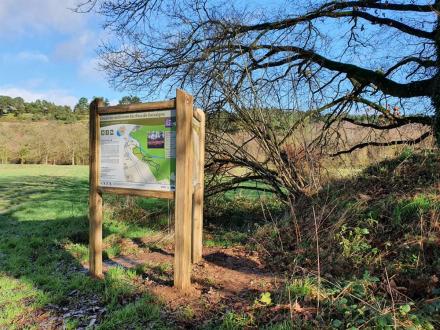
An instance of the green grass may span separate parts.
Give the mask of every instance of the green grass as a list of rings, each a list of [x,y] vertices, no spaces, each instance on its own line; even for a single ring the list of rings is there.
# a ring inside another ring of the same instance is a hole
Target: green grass
[[[88,276],[82,265],[88,258],[88,217],[88,167],[54,166],[33,166],[1,165],[0,171],[0,328],[13,328],[18,320],[29,326],[33,324],[32,313],[38,309],[45,308],[50,304],[68,307],[80,303],[70,296],[70,292],[77,290],[86,302],[88,296],[97,295],[102,305],[109,309],[102,322],[101,328],[117,328],[124,319],[134,328],[141,327],[146,320],[162,324],[156,311],[162,307],[152,296],[136,287],[136,274],[116,268],[111,270],[103,281],[97,281]],[[104,226],[104,240],[111,236],[122,237],[141,237],[153,230],[132,224],[122,223],[112,219],[110,214],[106,214]],[[64,326],[74,328],[81,321],[69,319]],[[110,246],[107,255],[117,255],[117,246]],[[136,312],[148,312],[135,318],[130,315]]]
[[[283,266],[288,276],[293,276],[283,292],[273,299],[278,303],[298,302],[299,306],[320,307],[319,317],[310,322],[305,318],[296,318],[295,328],[317,328],[316,324],[327,325],[339,329],[365,328],[380,329],[402,328],[411,329],[437,329],[440,325],[440,294],[438,276],[440,269],[439,229],[440,199],[438,187],[440,180],[440,153],[407,154],[371,165],[355,176],[336,177],[308,201],[300,201],[296,219],[300,229],[300,240],[295,240],[295,229],[290,218],[282,219],[276,224],[266,223],[253,234],[254,243],[251,247],[257,250],[269,265],[280,270]],[[387,286],[395,286],[393,297],[388,293]],[[319,224],[318,242],[314,224]],[[316,277],[316,269],[320,269],[320,277]]]
[[[127,304],[120,309],[114,310],[109,318],[108,318],[101,324],[96,329],[104,329],[108,330],[113,329],[117,330],[122,329],[137,328],[141,329],[140,325],[147,324],[152,329],[166,329],[163,323],[160,319],[160,308],[153,297],[147,295],[131,303]]]
[[[438,276],[440,268],[438,241],[440,205],[438,187],[440,168],[439,155],[415,155],[382,162],[369,167],[357,175],[336,178],[310,200],[297,202],[297,216],[301,237],[297,240],[294,223],[281,204],[273,198],[252,193],[248,190],[232,192],[205,201],[205,245],[226,247],[244,244],[277,272],[284,270],[286,282],[269,292],[251,292],[245,312],[222,302],[214,307],[219,311],[205,322],[206,329],[240,329],[248,327],[267,329],[320,328],[350,329],[354,328],[391,329],[396,325],[403,328],[433,329],[439,326],[440,306]],[[84,271],[83,265],[88,259],[87,197],[88,193],[87,167],[35,166],[8,166],[0,166],[0,299],[0,328],[38,327],[32,318],[34,312],[51,304],[68,308],[73,305],[87,302],[93,296],[99,297],[99,305],[108,309],[97,325],[99,329],[144,328],[164,328],[169,316],[164,305],[141,284],[147,278],[155,278],[164,282],[171,282],[172,264],[146,263],[130,270],[119,267],[112,267],[103,281],[94,281]],[[104,242],[106,247],[105,257],[110,258],[125,253],[123,242],[139,239],[167,228],[168,202],[153,199],[129,198],[122,196],[105,196]],[[188,327],[194,327],[194,308],[183,305],[174,315]],[[317,276],[317,244],[314,226],[316,220],[320,224],[319,243],[320,277]],[[63,326],[73,329],[83,325],[80,318],[68,318]],[[267,306],[256,301],[264,293],[270,293],[271,304]],[[393,301],[388,293],[389,279],[394,281],[397,290]],[[294,303],[293,320],[287,307]],[[80,298],[69,295],[72,290],[78,290]],[[319,305],[319,314],[308,312]]]
[[[144,276],[152,276],[166,282],[172,282],[172,264],[147,264],[129,271],[115,266],[106,275],[104,281],[98,281],[89,277],[83,266],[88,260],[88,167],[74,166],[5,165],[0,167],[0,273],[0,328],[12,328],[19,321],[29,327],[38,327],[32,316],[36,311],[52,305],[68,308],[85,302],[91,297],[98,296],[100,305],[107,309],[104,318],[97,323],[98,329],[142,328],[147,324],[156,329],[165,328],[163,305],[140,284]],[[167,227],[168,208],[173,206],[162,200],[134,198],[127,200],[124,196],[104,195],[104,217],[103,240],[105,245],[104,258],[112,258],[124,252],[121,240],[133,240],[156,234]],[[245,243],[249,228],[247,224],[261,218],[262,205],[255,203],[256,197],[246,191],[225,196],[213,202],[211,209],[212,213],[208,212],[215,234],[208,232],[205,241],[207,246],[230,246]],[[228,314],[227,318],[211,328],[231,328],[242,325],[245,320]],[[88,324],[79,318],[69,317],[64,322],[65,328],[72,329]],[[190,322],[194,311],[190,309],[181,309],[180,317]],[[267,200],[264,208],[279,210],[279,205]],[[68,295],[75,290],[79,292],[80,298]],[[220,230],[219,227],[230,228]]]
[[[23,301],[27,301],[36,299],[37,294],[30,284],[17,280],[3,273],[0,273],[0,305],[1,309],[0,318],[0,327],[4,327],[12,324],[13,320],[19,315],[23,314],[27,310],[27,306],[23,306]]]

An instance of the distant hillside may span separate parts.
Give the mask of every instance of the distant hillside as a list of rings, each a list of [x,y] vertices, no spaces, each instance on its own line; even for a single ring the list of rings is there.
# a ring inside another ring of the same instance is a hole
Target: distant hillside
[[[39,100],[32,102],[26,102],[20,97],[13,98],[8,96],[0,96],[0,121],[17,120],[57,120],[67,122],[74,122],[86,118],[88,113],[87,106],[81,108],[76,106],[73,110],[70,106],[61,106],[45,100]]]

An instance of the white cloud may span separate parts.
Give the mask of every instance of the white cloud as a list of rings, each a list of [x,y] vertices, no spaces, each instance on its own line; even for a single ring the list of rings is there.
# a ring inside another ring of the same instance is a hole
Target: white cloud
[[[65,42],[58,44],[55,48],[54,54],[56,58],[62,59],[73,60],[79,60],[85,56],[87,52],[95,45],[91,43],[95,36],[93,32],[86,30],[84,32],[76,36]]]
[[[114,105],[118,105],[119,103],[119,99],[110,99],[109,102],[109,104],[113,106]]]
[[[104,82],[105,80],[105,75],[101,68],[99,64],[100,62],[99,58],[95,57],[84,61],[81,64],[79,68],[79,76],[84,79],[88,81],[99,82]]]
[[[49,60],[48,56],[40,52],[36,51],[23,51],[17,54],[17,59],[24,61],[31,61],[47,63],[49,62]]]
[[[87,14],[80,14],[76,13],[72,10],[80,2],[77,0],[0,0],[0,34],[13,37],[23,33],[32,34],[55,30],[59,32],[69,32],[76,31],[84,26],[88,16]]]
[[[65,90],[57,89],[53,89],[42,91],[36,91],[34,90],[11,86],[0,86],[0,95],[8,96],[13,97],[22,97],[25,101],[30,102],[40,99],[50,101],[58,105],[67,105],[72,107],[78,102],[78,97],[71,95]]]

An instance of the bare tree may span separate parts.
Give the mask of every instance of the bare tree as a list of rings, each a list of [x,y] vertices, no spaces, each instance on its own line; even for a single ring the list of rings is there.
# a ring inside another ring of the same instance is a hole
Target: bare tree
[[[88,0],[78,10],[96,10],[107,18],[106,28],[117,32],[118,42],[103,45],[101,52],[104,67],[114,85],[137,90],[153,90],[161,86],[189,85],[201,98],[204,106],[211,110],[225,106],[226,98],[219,87],[225,80],[233,82],[236,89],[247,93],[252,87],[263,93],[271,93],[274,88],[282,88],[282,82],[293,74],[305,92],[314,95],[313,104],[303,104],[304,108],[326,107],[328,121],[326,127],[347,118],[346,114],[368,109],[375,120],[380,115],[387,117],[386,125],[382,125],[368,121],[359,123],[375,129],[387,129],[417,123],[440,130],[439,70],[440,34],[439,22],[440,0],[426,1],[314,1],[297,4],[280,2],[280,7],[257,8],[231,2],[205,1],[141,0],[122,1],[116,0]],[[418,138],[398,143],[416,143],[432,134],[424,131]],[[250,74],[254,77],[251,88],[244,77]],[[394,144],[398,141],[386,141],[379,145]],[[389,110],[399,107],[398,113]]]
[[[213,117],[228,114],[230,120],[219,129],[210,128],[208,142],[209,160],[208,165],[215,173],[229,176],[229,181],[218,180],[212,192],[247,182],[261,182],[260,188],[278,194],[284,202],[306,193],[313,185],[319,165],[316,157],[322,152],[335,156],[367,147],[417,143],[426,140],[435,131],[440,142],[440,115],[439,74],[440,31],[439,20],[440,0],[424,1],[324,1],[282,2],[256,6],[236,1],[110,0],[88,0],[77,11],[96,11],[106,17],[105,29],[115,32],[115,39],[102,45],[99,50],[103,67],[112,83],[117,87],[148,94],[165,88],[184,87],[196,94],[201,106]],[[384,139],[384,134],[366,134],[362,141],[348,142],[343,139],[343,127],[348,124],[380,132],[415,125],[417,136]],[[320,132],[311,139],[293,139],[307,121],[320,119]],[[296,120],[288,120],[282,129],[275,127],[274,108],[295,116]],[[227,127],[233,124],[231,120],[235,120],[241,136],[228,134]],[[245,168],[244,174],[234,177],[233,167]],[[257,154],[248,151],[253,144]]]
[[[86,123],[82,122],[67,124],[56,122],[24,122],[0,122],[0,162],[4,163],[13,162],[40,164],[49,164],[49,160],[53,164],[63,164],[80,163],[84,164],[88,157],[88,136]]]
[[[224,84],[222,88],[226,104],[231,107],[232,111],[219,113],[220,118],[214,118],[207,131],[207,147],[208,160],[206,167],[211,174],[207,183],[207,196],[221,192],[238,188],[272,193],[278,196],[280,200],[291,206],[298,196],[308,196],[319,188],[321,160],[320,150],[312,142],[316,135],[310,122],[313,117],[314,111],[304,112],[293,109],[267,108],[267,100],[263,99],[256,93],[251,93],[246,96],[237,97],[240,91],[230,85]],[[296,93],[292,87],[292,99]],[[268,103],[274,104],[274,101]]]
[[[11,134],[10,130],[5,127],[0,130],[0,141],[2,141],[2,143],[0,143],[0,155],[1,163],[3,164],[7,164],[10,158],[12,153],[12,149],[10,141]]]

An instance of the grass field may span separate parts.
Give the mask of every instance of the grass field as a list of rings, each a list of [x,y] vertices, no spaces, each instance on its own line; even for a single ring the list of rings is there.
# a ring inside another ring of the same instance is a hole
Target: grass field
[[[127,322],[134,325],[148,318],[161,329],[162,323],[159,317],[159,304],[147,293],[140,291],[136,294],[138,298],[132,303],[126,302],[121,307],[122,297],[127,296],[134,291],[134,287],[129,280],[131,273],[118,268],[109,271],[104,281],[100,282],[91,279],[82,265],[87,259],[88,226],[87,215],[88,181],[88,167],[52,166],[23,166],[7,165],[0,168],[0,329],[29,328],[78,327],[81,318],[76,315],[63,314],[62,322],[53,315],[59,315],[58,307],[73,311],[77,305],[93,307],[93,301],[99,300],[106,303],[106,316],[101,323],[101,327],[118,329],[120,322]],[[139,226],[124,224],[112,221],[107,214],[104,235],[108,254],[114,254],[116,248],[108,243],[116,237],[141,237],[152,231]]]
[[[297,220],[300,225],[300,239],[296,240],[296,229],[291,217],[286,216],[283,207],[272,198],[240,190],[207,200],[205,209],[204,264],[193,268],[193,284],[201,295],[183,298],[172,290],[172,249],[146,238],[169,238],[167,232],[172,205],[165,201],[117,196],[104,196],[104,256],[107,271],[103,281],[92,280],[87,274],[88,244],[87,202],[88,196],[88,167],[2,165],[0,171],[0,329],[65,329],[87,328],[109,329],[178,328],[229,329],[257,328],[270,329],[394,329],[437,329],[440,325],[440,244],[440,162],[438,153],[427,152],[420,154],[405,154],[342,177],[338,175],[311,200],[297,202]],[[114,261],[143,254],[161,258],[124,268]],[[252,279],[259,263],[272,273],[260,273],[257,281]],[[234,290],[216,300],[214,296],[230,290]]]
[[[30,328],[43,329],[60,328],[73,329],[81,327],[104,329],[143,328],[146,324],[155,329],[168,328],[174,321],[162,315],[167,312],[162,300],[151,294],[148,288],[141,284],[142,275],[138,269],[125,269],[116,265],[109,268],[103,281],[91,280],[85,267],[88,261],[88,166],[4,165],[0,166],[0,329],[17,329]],[[168,231],[170,206],[167,201],[151,199],[127,198],[120,196],[104,196],[104,261],[118,256],[138,253],[134,244],[126,245],[142,238],[159,236]],[[260,206],[250,201],[239,191],[233,203],[228,199],[215,200],[208,213],[214,223],[206,225],[205,247],[228,247],[243,243],[246,237],[244,223],[260,216]],[[161,274],[173,267],[168,263],[160,264],[152,263],[142,267],[153,267]],[[177,314],[185,320],[191,313],[186,305],[185,311]],[[222,222],[220,228],[216,223],[216,219]],[[227,325],[233,321],[226,319]],[[156,249],[154,241],[151,248]]]

